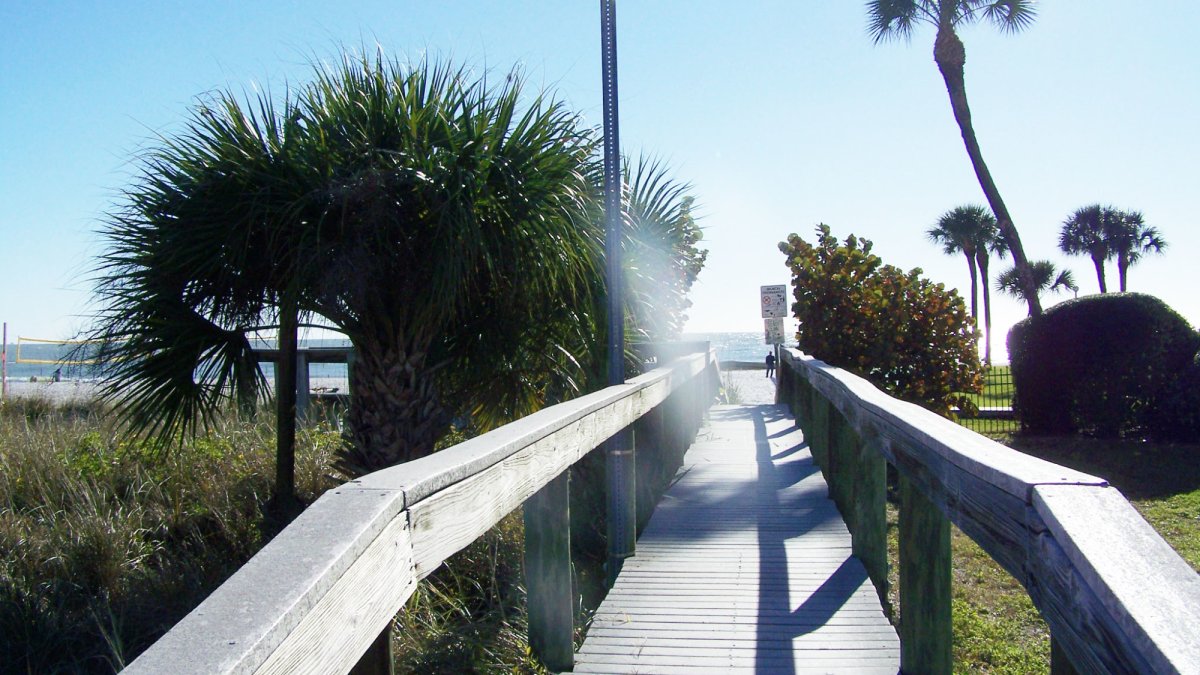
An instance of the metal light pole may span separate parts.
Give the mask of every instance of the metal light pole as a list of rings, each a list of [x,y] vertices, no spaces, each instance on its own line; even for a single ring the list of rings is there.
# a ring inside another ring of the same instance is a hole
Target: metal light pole
[[[624,383],[624,317],[621,254],[621,223],[622,191],[618,120],[617,60],[615,0],[601,0],[601,13],[604,155],[604,197],[606,228],[605,246],[608,305],[608,382],[610,386]],[[635,461],[631,432],[624,429],[606,443],[608,566],[608,583],[613,584],[626,558],[634,554],[636,538]]]

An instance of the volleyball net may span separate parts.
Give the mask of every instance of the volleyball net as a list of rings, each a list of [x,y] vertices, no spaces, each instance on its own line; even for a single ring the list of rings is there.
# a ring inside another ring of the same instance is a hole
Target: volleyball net
[[[93,355],[96,349],[88,348],[84,345],[99,345],[104,341],[98,340],[55,340],[17,336],[13,363],[71,366],[93,365],[99,362]]]

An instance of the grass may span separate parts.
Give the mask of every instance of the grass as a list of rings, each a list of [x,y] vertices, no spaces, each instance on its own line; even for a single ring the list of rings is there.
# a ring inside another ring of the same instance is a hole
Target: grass
[[[994,365],[986,369],[983,390],[978,394],[968,394],[969,398],[980,408],[996,407],[1003,408],[1011,407],[1013,388],[1011,371],[1009,365]]]
[[[79,403],[63,409],[42,399],[17,399],[0,405],[0,622],[0,672],[112,673],[122,668],[187,613],[273,537],[299,510],[278,511],[271,506],[274,448],[273,414],[246,420],[229,413],[213,430],[166,454],[123,433],[100,407]],[[397,620],[394,635],[398,672],[540,672],[526,645],[521,561],[523,536],[519,511],[446,563],[421,584]],[[332,453],[342,439],[330,424],[301,427],[298,438],[296,486],[302,506],[339,482],[330,475]]]

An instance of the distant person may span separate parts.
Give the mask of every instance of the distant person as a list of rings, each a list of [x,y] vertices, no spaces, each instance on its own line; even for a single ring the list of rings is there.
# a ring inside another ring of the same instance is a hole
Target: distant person
[[[54,371],[53,376],[53,382],[61,382],[61,368],[59,368]]]
[[[773,353],[768,353],[765,358],[766,368],[766,377],[768,378],[772,377],[775,373],[776,358]]]

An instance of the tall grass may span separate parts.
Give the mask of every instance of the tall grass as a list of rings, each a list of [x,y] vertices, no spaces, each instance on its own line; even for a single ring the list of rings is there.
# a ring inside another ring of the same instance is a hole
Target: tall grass
[[[246,421],[231,413],[214,429],[167,453],[120,431],[101,407],[82,403],[60,409],[44,400],[8,400],[0,409],[0,608],[0,670],[7,672],[114,672],[147,647],[280,530],[295,513],[274,513],[269,507],[275,440],[269,415]],[[306,504],[335,483],[325,470],[340,436],[326,424],[303,429],[298,440],[296,492]]]
[[[278,512],[271,502],[275,439],[270,413],[246,420],[230,410],[216,428],[167,453],[122,432],[95,403],[59,407],[42,398],[6,401],[0,414],[0,673],[111,673],[121,669],[198,604],[295,517],[297,508]],[[532,657],[527,643],[522,561],[523,529],[519,510],[423,580],[395,622],[393,637],[398,673],[544,672]],[[329,467],[341,437],[329,422],[299,429],[295,484],[301,508],[338,483]],[[442,447],[465,439],[455,433],[441,442]]]

